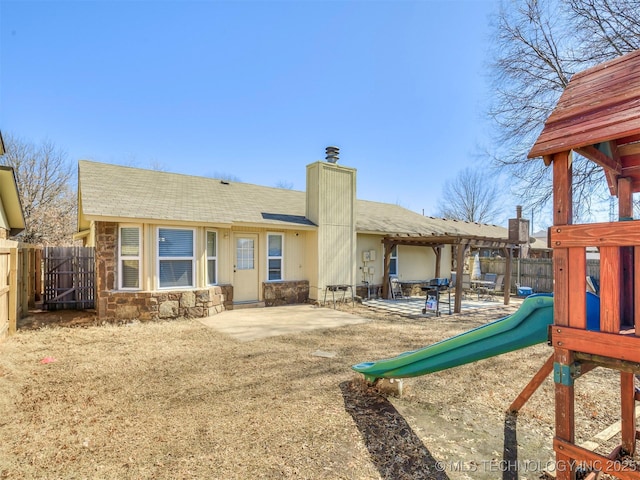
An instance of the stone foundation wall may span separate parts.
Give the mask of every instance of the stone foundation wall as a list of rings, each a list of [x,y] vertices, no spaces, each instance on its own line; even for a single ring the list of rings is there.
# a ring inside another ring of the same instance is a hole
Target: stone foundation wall
[[[424,282],[420,283],[414,283],[402,284],[403,295],[411,297],[414,296],[426,296],[426,292],[422,291],[422,286],[428,286],[428,282]]]
[[[263,298],[266,307],[283,305],[307,303],[309,299],[309,283],[306,279],[301,281],[269,282],[263,283]]]
[[[103,292],[102,299],[105,305],[105,313],[99,316],[101,320],[117,322],[135,320],[146,321],[165,320],[181,318],[202,318],[217,314],[225,310],[225,299],[222,286],[213,286],[205,289],[152,292],[125,292],[121,291]]]
[[[382,294],[382,284],[373,284],[369,286],[364,284],[360,284],[356,286],[355,295],[362,299],[373,298],[381,298]]]

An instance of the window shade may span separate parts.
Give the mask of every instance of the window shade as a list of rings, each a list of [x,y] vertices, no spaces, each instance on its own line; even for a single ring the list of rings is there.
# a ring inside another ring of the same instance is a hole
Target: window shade
[[[268,256],[282,256],[282,235],[269,235],[268,240]]]
[[[121,256],[139,256],[139,227],[124,227],[120,229],[120,245],[121,247],[120,252]]]
[[[193,257],[193,230],[187,230],[169,229],[159,228],[158,248],[159,256],[162,257]]]

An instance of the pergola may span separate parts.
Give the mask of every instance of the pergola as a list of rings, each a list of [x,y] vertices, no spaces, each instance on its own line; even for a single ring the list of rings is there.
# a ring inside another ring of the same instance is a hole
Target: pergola
[[[424,234],[393,234],[385,236],[382,241],[385,251],[384,274],[383,278],[388,279],[389,275],[392,248],[399,245],[432,247],[436,256],[435,278],[440,277],[442,247],[446,245],[456,246],[456,275],[454,313],[460,313],[461,309],[464,254],[468,248],[489,248],[502,249],[506,259],[506,267],[504,283],[508,287],[511,283],[512,249],[525,242],[501,238],[495,238],[471,235],[445,233],[428,235]],[[510,288],[504,288],[504,304],[508,305],[510,301]],[[383,298],[388,298],[388,282],[383,282]]]

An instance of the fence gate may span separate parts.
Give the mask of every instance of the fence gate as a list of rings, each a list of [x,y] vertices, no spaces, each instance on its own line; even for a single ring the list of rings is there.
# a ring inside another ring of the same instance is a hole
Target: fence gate
[[[45,247],[43,256],[44,288],[43,304],[45,310],[75,309],[79,310],[84,309],[94,308],[95,276],[94,247]]]

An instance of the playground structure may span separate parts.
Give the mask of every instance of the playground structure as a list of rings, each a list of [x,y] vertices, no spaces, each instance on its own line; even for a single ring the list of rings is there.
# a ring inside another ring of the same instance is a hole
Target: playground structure
[[[508,409],[516,412],[550,373],[554,373],[555,397],[555,435],[553,443],[556,459],[556,479],[575,480],[578,468],[594,471],[588,478],[596,478],[598,470],[621,479],[640,479],[640,471],[623,464],[620,460],[623,455],[634,456],[640,432],[636,430],[635,402],[640,399],[634,384],[635,375],[640,373],[640,334],[636,335],[635,318],[640,319],[640,220],[633,220],[633,193],[640,191],[640,51],[636,51],[574,75],[529,154],[530,158],[541,158],[553,171],[553,225],[550,229],[550,245],[553,249],[554,277],[554,299],[534,296],[527,299],[515,314],[423,349],[405,353],[393,359],[362,363],[352,367],[370,381],[380,378],[402,378],[426,374],[526,347],[545,340],[549,324],[549,340],[554,352]],[[621,444],[606,457],[575,444],[575,401],[574,382],[596,366],[616,370],[620,376],[620,398]],[[603,168],[611,195],[618,197],[618,221],[590,224],[573,224],[572,150]],[[598,315],[594,313],[587,291],[586,250],[596,246],[600,254],[600,291]]]
[[[555,386],[555,432],[554,445],[556,463],[567,468],[557,469],[558,480],[574,479],[577,464],[598,465],[602,471],[622,479],[640,479],[640,471],[625,469],[618,459],[621,453],[632,455],[636,453],[635,389],[634,374],[640,373],[640,337],[636,335],[635,318],[640,319],[640,221],[633,220],[633,193],[640,191],[640,51],[636,51],[574,75],[563,93],[529,154],[530,158],[542,157],[545,163],[553,167],[553,226],[550,230],[550,245],[553,249],[554,275],[554,321],[550,338],[554,351],[553,367]],[[606,367],[620,372],[620,391],[621,445],[606,457],[575,445],[574,383],[580,375],[595,367]],[[603,168],[611,196],[618,196],[618,221],[593,224],[573,224],[572,175],[572,150]],[[588,330],[585,305],[586,285],[586,247],[597,247],[600,254],[600,320],[599,331]]]

